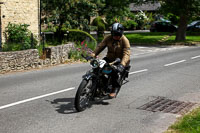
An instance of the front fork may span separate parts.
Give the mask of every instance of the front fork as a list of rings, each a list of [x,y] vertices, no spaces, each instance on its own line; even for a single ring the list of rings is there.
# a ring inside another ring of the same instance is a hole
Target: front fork
[[[126,67],[125,68],[125,69],[121,76],[121,80],[120,78],[121,82],[121,86],[122,85],[126,83],[130,81],[126,80],[127,77],[128,79],[129,73],[131,66],[130,65]],[[125,80],[125,83],[122,82]]]
[[[90,84],[92,84],[90,88],[91,93],[91,95],[92,93],[91,98],[93,98],[95,93],[96,87],[96,81],[95,83],[96,75],[95,74],[90,71],[92,70],[89,71],[84,75],[81,77],[88,82],[93,82]]]

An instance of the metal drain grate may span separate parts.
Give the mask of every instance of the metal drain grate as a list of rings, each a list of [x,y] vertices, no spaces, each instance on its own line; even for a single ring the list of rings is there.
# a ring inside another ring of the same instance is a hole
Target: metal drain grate
[[[174,114],[182,114],[187,112],[197,103],[185,102],[173,100],[168,99],[164,97],[156,97],[154,100],[147,103],[143,105],[136,109],[151,111],[154,112],[155,112],[173,113]]]

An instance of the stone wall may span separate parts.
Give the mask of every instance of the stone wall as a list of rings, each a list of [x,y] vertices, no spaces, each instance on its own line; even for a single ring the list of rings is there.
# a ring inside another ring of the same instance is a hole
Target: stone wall
[[[52,65],[57,64],[63,63],[68,59],[68,55],[69,49],[73,47],[74,46],[71,42],[71,44],[58,46],[54,47],[50,47],[51,51],[50,60],[51,58],[51,63]]]
[[[70,49],[74,47],[74,43],[68,43],[68,44],[56,46],[54,47],[50,47],[46,48],[47,53],[46,55],[46,59],[41,62],[41,65],[45,66],[46,65],[55,65],[63,63],[65,63],[65,62],[68,58],[68,54],[70,50]]]
[[[44,66],[48,66],[60,64],[65,62],[68,58],[68,54],[71,48],[75,46],[74,45],[73,43],[69,43],[69,44],[46,48],[50,51],[46,57],[50,57],[45,59],[40,59],[39,57],[39,53],[37,49],[26,50],[22,51],[10,52],[0,52],[0,74],[5,73],[13,71],[20,71],[27,70],[35,68],[40,68]]]
[[[1,1],[5,3],[3,4],[1,4],[1,13],[2,33],[4,33],[5,29],[10,21],[12,23],[23,24],[28,24],[30,25],[29,28],[35,35],[38,35],[39,33],[39,6],[40,0],[0,0]],[[2,40],[4,43],[5,39],[4,34],[2,34],[3,40]]]
[[[0,73],[4,73],[12,71],[27,70],[33,68],[37,68],[39,64],[39,56],[37,48],[32,50],[28,50],[12,52],[0,52]]]

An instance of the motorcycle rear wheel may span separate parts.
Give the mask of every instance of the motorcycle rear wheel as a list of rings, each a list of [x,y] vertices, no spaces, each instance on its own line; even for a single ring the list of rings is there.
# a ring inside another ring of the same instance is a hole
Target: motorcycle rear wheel
[[[90,106],[90,102],[92,94],[92,89],[91,91],[92,85],[92,80],[86,81],[88,80],[83,79],[81,83],[78,88],[77,93],[76,91],[75,102],[75,109],[79,112],[83,111],[88,107]]]

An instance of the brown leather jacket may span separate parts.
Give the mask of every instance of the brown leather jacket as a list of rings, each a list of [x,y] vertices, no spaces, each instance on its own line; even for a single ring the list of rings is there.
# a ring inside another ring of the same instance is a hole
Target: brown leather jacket
[[[110,61],[114,61],[116,58],[120,58],[121,59],[121,63],[123,66],[127,66],[130,62],[130,44],[128,39],[123,35],[120,39],[119,41],[114,41],[111,35],[108,35],[97,47],[94,52],[96,56],[100,53],[107,47],[108,51],[106,56]]]

